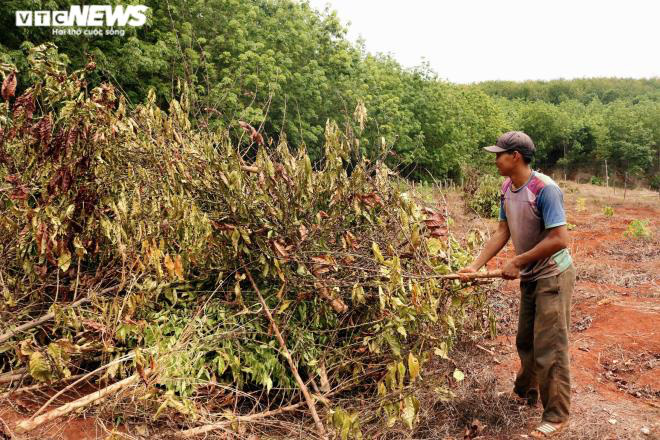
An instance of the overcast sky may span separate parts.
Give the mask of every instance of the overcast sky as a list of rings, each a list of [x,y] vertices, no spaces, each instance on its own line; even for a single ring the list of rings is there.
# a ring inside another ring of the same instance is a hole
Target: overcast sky
[[[365,38],[367,51],[390,53],[405,67],[414,67],[425,58],[442,78],[461,83],[489,80],[514,80],[595,77],[621,77],[646,78],[660,75],[660,0],[351,0],[309,0],[312,6],[322,11],[327,4],[336,11],[344,24],[350,22],[348,39]]]

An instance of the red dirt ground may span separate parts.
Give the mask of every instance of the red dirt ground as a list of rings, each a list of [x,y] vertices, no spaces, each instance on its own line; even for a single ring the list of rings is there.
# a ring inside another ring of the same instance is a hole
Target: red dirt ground
[[[565,195],[568,221],[576,226],[570,232],[572,240],[570,248],[577,270],[577,281],[573,297],[571,347],[571,362],[573,395],[571,431],[560,438],[635,439],[660,438],[660,238],[660,204],[657,197],[642,199],[629,193],[626,202],[620,196],[603,200],[593,195],[591,185],[580,185],[577,193]],[[498,372],[503,392],[511,388],[519,362],[515,348],[515,325],[518,319],[514,317],[512,325],[489,347],[502,356],[493,365]],[[650,219],[648,229],[654,234],[651,240],[626,239],[623,234],[632,219]],[[501,291],[518,299],[518,281],[501,281]],[[494,269],[513,254],[510,247],[488,265]],[[501,438],[523,438],[534,425],[529,425],[526,431],[512,432]],[[602,207],[606,204],[614,207],[615,215],[611,217],[604,216]],[[586,209],[578,212],[576,208],[577,197],[586,199]],[[644,435],[642,427],[651,431]]]

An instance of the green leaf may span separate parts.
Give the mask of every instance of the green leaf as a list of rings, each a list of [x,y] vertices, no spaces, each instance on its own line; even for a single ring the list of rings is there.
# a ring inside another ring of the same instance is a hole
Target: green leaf
[[[403,390],[406,369],[404,363],[401,361],[397,363],[397,373],[399,385],[399,389]]]
[[[276,313],[276,314],[280,314],[284,312],[290,306],[292,302],[292,300],[287,300],[285,301],[284,301]]]
[[[419,360],[414,356],[412,352],[410,352],[408,358],[408,368],[410,376],[411,382],[414,382],[417,376],[419,376],[420,372],[420,367]]]
[[[407,396],[404,400],[404,408],[401,414],[401,419],[405,422],[409,429],[412,429],[414,421],[416,414],[416,406],[412,396]]]
[[[384,258],[379,247],[377,243],[373,242],[372,245],[372,249],[374,256],[379,263],[382,264],[385,262]]]
[[[363,287],[355,283],[352,290],[352,301],[357,304],[363,304],[366,302]]]
[[[449,359],[448,354],[448,346],[446,342],[442,342],[439,347],[434,348],[434,353],[444,359]]]
[[[435,256],[439,254],[442,250],[443,248],[443,243],[439,240],[435,238],[431,238],[427,240],[427,244],[429,253],[431,256]]]
[[[44,355],[40,352],[32,352],[29,358],[29,372],[31,377],[36,380],[40,382],[45,382],[51,380],[51,370],[49,364],[46,359]]]
[[[63,271],[67,271],[70,266],[71,260],[71,255],[68,250],[66,250],[59,256],[58,260],[58,264],[59,268]]]

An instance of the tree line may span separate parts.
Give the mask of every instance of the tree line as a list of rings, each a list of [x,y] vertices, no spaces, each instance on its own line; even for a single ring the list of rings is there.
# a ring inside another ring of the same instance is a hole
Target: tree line
[[[316,11],[306,1],[276,0],[140,1],[149,7],[147,23],[143,27],[127,28],[125,37],[87,38],[53,35],[50,27],[14,27],[14,11],[36,9],[32,0],[11,0],[0,4],[0,62],[17,65],[19,85],[29,83],[26,56],[30,47],[50,40],[58,46],[61,59],[73,70],[93,62],[96,66],[89,83],[112,81],[134,105],[143,101],[152,88],[160,105],[166,107],[169,101],[185,92],[191,98],[192,120],[212,130],[227,130],[240,140],[242,120],[261,130],[267,141],[277,142],[284,135],[291,145],[304,146],[315,161],[322,160],[323,133],[328,119],[334,120],[361,141],[359,154],[370,158],[383,157],[407,176],[417,179],[443,178],[460,179],[467,165],[484,168],[492,158],[484,155],[479,147],[493,143],[500,133],[517,128],[530,134],[538,146],[537,168],[570,174],[581,169],[603,178],[606,162],[609,176],[646,178],[653,185],[658,185],[660,111],[658,78],[637,80],[609,78],[518,82],[494,81],[467,85],[447,83],[426,64],[406,69],[388,55],[368,53],[362,42],[353,43],[346,38],[347,30],[333,10]],[[75,0],[41,1],[40,9],[66,10]]]

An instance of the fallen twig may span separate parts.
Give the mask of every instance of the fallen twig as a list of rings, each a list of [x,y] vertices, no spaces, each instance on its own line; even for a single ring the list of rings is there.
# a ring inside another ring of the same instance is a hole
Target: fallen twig
[[[55,314],[51,312],[29,322],[23,324],[0,335],[0,343],[3,343],[19,333],[38,326],[55,318]],[[67,306],[72,308],[91,302],[90,296],[79,300]],[[116,286],[104,289],[99,293],[101,295],[114,290],[118,287]]]
[[[69,381],[76,380],[86,375],[86,373],[75,375],[50,383],[46,382],[29,385],[23,387],[8,391],[4,393],[0,394],[0,400],[8,397],[14,395],[24,393],[30,391],[36,390],[41,388],[50,387],[56,384]]]
[[[21,368],[12,371],[8,373],[0,375],[0,384],[9,383],[20,379],[25,376],[26,372],[26,368]]]
[[[259,171],[259,169],[255,166],[242,165],[241,168],[243,171],[251,173],[258,173]]]
[[[181,431],[174,435],[178,438],[189,438],[215,430],[224,428],[236,422],[248,422],[280,414],[286,412],[292,411],[302,406],[303,402],[298,403],[276,409],[250,415],[242,416],[236,416],[231,419],[216,423],[206,425]]]
[[[292,357],[286,346],[285,342],[273,317],[258,287],[251,274],[250,270],[246,270],[247,276],[255,291],[267,317],[272,327],[281,349],[300,388],[316,425],[317,430],[320,436],[325,439],[327,438],[324,426],[320,419],[316,410],[314,401],[311,396],[307,387],[300,376]]]
[[[496,356],[496,353],[491,350],[488,349],[478,344],[476,344],[476,347],[494,356]]]
[[[82,397],[74,401],[65,404],[33,419],[23,420],[17,424],[15,432],[22,434],[33,430],[45,423],[65,415],[77,409],[88,406],[105,397],[121,390],[139,381],[142,375],[136,373],[129,377],[102,389]],[[145,370],[145,375],[150,374],[151,370]]]
[[[65,387],[61,390],[56,393],[33,414],[30,418],[30,420],[34,419],[40,414],[58,397],[79,383],[95,374],[96,374],[106,369],[111,366],[125,361],[133,358],[135,356],[132,355],[120,358],[106,364],[88,373],[80,375],[80,377],[72,383]]]

